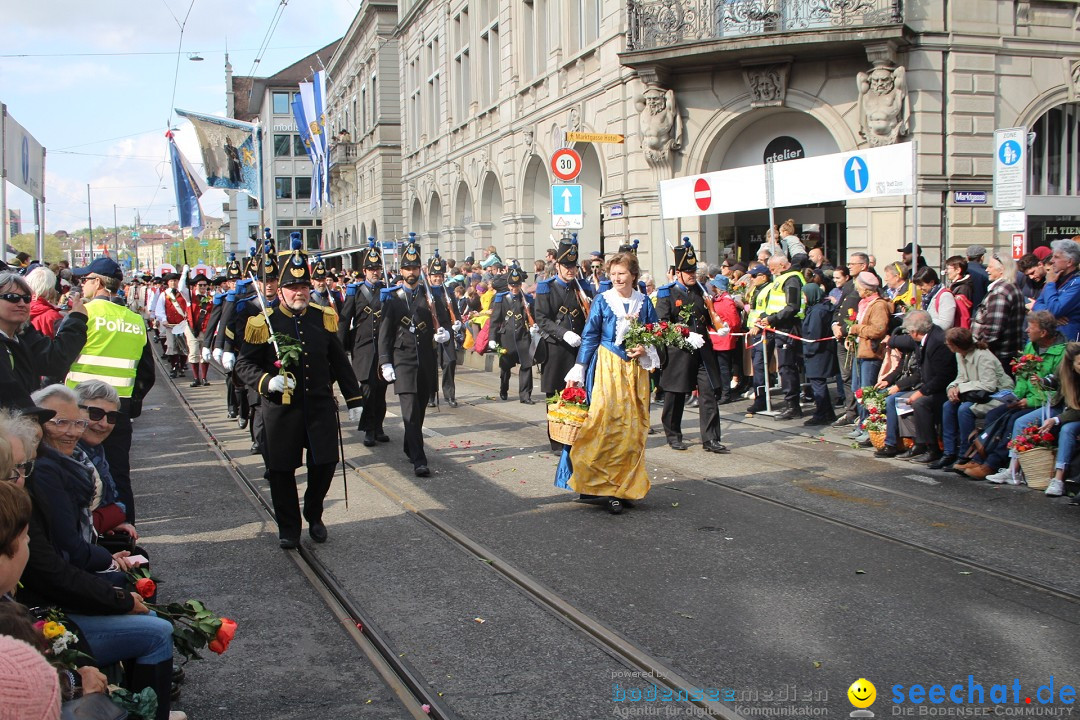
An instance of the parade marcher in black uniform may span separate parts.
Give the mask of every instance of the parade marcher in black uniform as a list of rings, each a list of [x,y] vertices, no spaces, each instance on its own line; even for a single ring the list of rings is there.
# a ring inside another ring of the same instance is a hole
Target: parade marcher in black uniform
[[[548,399],[566,387],[565,376],[574,366],[581,343],[581,337],[589,311],[589,295],[579,283],[578,278],[579,249],[576,237],[561,241],[558,247],[555,260],[556,276],[539,282],[536,287],[534,318],[540,330],[541,339],[537,348],[537,360],[541,365],[541,390]],[[548,434],[552,451],[561,452],[564,445],[550,438]]]
[[[495,294],[491,308],[491,338],[489,348],[493,350],[500,346],[506,351],[499,356],[500,376],[500,399],[507,400],[512,367],[519,364],[519,401],[524,404],[534,404],[532,397],[532,368],[533,362],[532,339],[533,335],[539,336],[539,329],[532,321],[532,298],[522,292],[522,285],[527,275],[516,263],[505,276],[509,290]]]
[[[456,369],[458,358],[457,354],[463,340],[463,327],[458,312],[452,308],[453,298],[444,285],[447,266],[436,248],[428,264],[427,277],[433,299],[437,306],[444,305],[447,309],[447,314],[451,321],[450,329],[451,337],[449,342],[436,346],[436,353],[439,367],[442,371],[442,393],[448,405],[452,408],[459,407],[456,398]],[[433,386],[427,407],[434,407],[436,403],[436,388]]]
[[[235,301],[231,324],[227,331],[232,333],[231,345],[234,355],[227,349],[223,355],[223,366],[232,370],[241,347],[248,321],[252,318],[263,313],[263,305],[272,310],[278,303],[278,276],[279,268],[275,251],[272,243],[266,242],[261,253],[253,258],[249,266],[249,272],[257,278],[247,283],[242,294],[238,292]],[[237,373],[237,383],[244,398],[242,408],[245,414],[240,419],[240,427],[248,427],[252,442],[251,453],[266,456],[267,449],[263,441],[261,406],[262,398],[257,389],[245,384]]]
[[[337,382],[345,398],[351,419],[359,419],[361,399],[359,386],[337,335],[337,315],[332,309],[310,304],[311,274],[300,242],[294,242],[292,252],[281,262],[280,289],[281,304],[274,308],[259,312],[247,320],[236,368],[238,376],[261,396],[262,446],[279,532],[279,545],[286,550],[298,548],[302,523],[295,476],[296,469],[306,462],[307,478],[303,512],[313,542],[326,542],[328,532],[322,521],[323,505],[339,458],[338,449],[338,404],[331,384]],[[302,353],[294,363],[276,367],[279,357],[271,337],[276,333],[289,336],[302,345]]]
[[[663,426],[669,446],[678,451],[689,448],[682,438],[682,417],[687,393],[697,390],[699,398],[699,418],[703,450],[716,453],[728,453],[728,449],[722,444],[718,410],[718,398],[721,390],[719,365],[708,336],[711,320],[706,303],[710,301],[709,296],[697,282],[697,258],[688,238],[684,238],[683,244],[674,248],[675,281],[657,289],[656,312],[661,321],[687,324],[691,331],[705,338],[704,344],[697,350],[684,350],[673,347],[666,348],[667,357],[660,387],[664,391]]]
[[[404,452],[412,463],[416,477],[428,477],[430,473],[424,448],[422,430],[427,401],[436,383],[436,368],[435,343],[443,344],[450,341],[449,317],[445,307],[435,306],[439,327],[435,328],[435,318],[425,290],[420,283],[422,261],[419,247],[412,238],[404,250],[400,265],[402,285],[382,290],[383,313],[379,329],[379,352],[380,370],[385,380],[394,384],[399,399],[405,431]]]
[[[361,385],[363,400],[363,411],[356,429],[364,433],[363,445],[370,447],[379,442],[390,442],[383,428],[387,407],[386,402],[387,383],[379,372],[379,328],[382,309],[380,294],[385,286],[382,282],[382,255],[373,238],[369,238],[369,247],[363,257],[364,281],[347,286],[345,301],[341,313],[339,336],[344,348],[351,350],[351,361],[354,372]]]
[[[338,307],[334,307],[327,283],[329,276],[325,263],[322,259],[321,255],[317,255],[315,261],[311,267],[312,287],[311,298],[311,302],[319,305],[323,307],[330,307],[337,311]]]

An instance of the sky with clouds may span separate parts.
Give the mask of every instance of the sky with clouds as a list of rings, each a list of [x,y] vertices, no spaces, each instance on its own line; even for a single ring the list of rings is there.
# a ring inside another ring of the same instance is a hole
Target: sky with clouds
[[[112,226],[114,204],[119,224],[132,224],[137,210],[144,223],[162,223],[177,218],[165,134],[171,116],[180,149],[200,169],[201,163],[189,124],[170,114],[173,107],[223,116],[225,108],[224,58],[227,47],[234,74],[269,76],[345,34],[361,0],[94,0],[33,0],[29,2],[5,2],[0,30],[0,98],[11,115],[46,148],[46,231],[71,230],[87,226],[87,187],[89,183],[94,225]],[[23,231],[32,230],[33,205],[28,195],[8,184],[8,207],[22,209]],[[215,191],[204,199],[204,211],[218,216],[225,193]],[[284,3],[282,14],[258,65],[253,65],[278,9]],[[196,52],[203,62],[189,60]]]

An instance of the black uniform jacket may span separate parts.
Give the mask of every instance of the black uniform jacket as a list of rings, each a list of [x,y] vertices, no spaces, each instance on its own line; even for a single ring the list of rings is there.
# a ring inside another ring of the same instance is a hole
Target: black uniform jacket
[[[378,282],[374,284],[365,282],[349,285],[340,318],[339,337],[344,348],[351,349],[353,368],[358,379],[365,383],[372,375],[372,367],[378,364],[378,336],[382,307],[380,296],[383,285]]]
[[[517,354],[518,360],[523,367],[531,366],[533,362],[531,351],[530,323],[528,317],[532,312],[531,298],[523,293],[516,294],[505,292],[496,295],[491,306],[491,337],[499,344],[510,352]],[[525,313],[525,303],[529,303],[529,314]]]
[[[424,287],[419,286],[411,290],[404,286],[395,286],[381,291],[382,313],[379,329],[379,364],[393,364],[396,377],[394,384],[395,394],[428,392],[434,385],[437,369],[434,338],[435,331],[431,308]],[[450,331],[449,314],[445,306],[436,305],[440,325]]]
[[[576,361],[578,348],[572,347],[562,339],[568,330],[582,336],[588,313],[582,306],[576,282],[566,283],[556,277],[537,284],[534,305],[534,318],[540,330],[541,340],[537,350],[537,361],[544,364],[540,390],[546,393],[557,392],[565,387],[564,377]]]
[[[695,389],[702,391],[720,391],[719,365],[707,333],[711,322],[702,288],[697,283],[689,288],[675,282],[657,288],[656,310],[659,320],[671,323],[683,323],[682,315],[688,307],[690,319],[687,324],[691,331],[701,334],[705,339],[703,347],[697,350],[684,350],[672,347],[666,349],[666,359],[660,387],[666,392],[690,392]],[[703,365],[706,369],[710,387],[697,388],[698,370]]]
[[[87,337],[87,315],[79,313],[70,313],[58,326],[54,337],[49,338],[28,324],[11,339],[0,333],[0,407],[22,408],[32,406],[30,394],[39,388],[41,376],[61,379],[66,376],[71,366],[81,353]]]
[[[248,320],[235,369],[240,379],[262,397],[262,410],[266,431],[267,467],[272,470],[292,470],[302,465],[302,449],[308,448],[308,464],[332,463],[338,461],[338,407],[332,384],[337,382],[349,408],[358,407],[362,402],[360,388],[336,333],[336,316],[331,308],[312,305],[298,315],[282,305],[270,310],[268,318],[257,314]],[[282,404],[282,394],[269,391],[268,383],[278,373],[276,352],[270,338],[271,333],[281,333],[298,339],[304,349],[298,367],[284,368],[295,376],[296,385],[289,404]]]

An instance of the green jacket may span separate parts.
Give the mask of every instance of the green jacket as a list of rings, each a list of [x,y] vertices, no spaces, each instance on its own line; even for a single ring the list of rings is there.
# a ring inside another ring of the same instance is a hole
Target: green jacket
[[[1064,337],[1059,334],[1055,337],[1051,346],[1041,350],[1029,341],[1026,345],[1022,354],[1030,354],[1039,355],[1044,359],[1037,371],[1038,377],[1045,377],[1051,374],[1055,373],[1063,358],[1066,346]],[[1029,377],[1021,377],[1017,376],[1015,384],[1014,393],[1018,399],[1027,399],[1028,407],[1035,408],[1041,406],[1045,399],[1045,391],[1040,387],[1032,383]]]

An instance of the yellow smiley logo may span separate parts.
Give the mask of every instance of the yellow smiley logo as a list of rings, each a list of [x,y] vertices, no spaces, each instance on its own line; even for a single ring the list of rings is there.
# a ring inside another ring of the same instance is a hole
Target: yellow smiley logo
[[[848,698],[852,705],[857,708],[864,709],[873,704],[876,698],[876,688],[872,683],[864,678],[860,678],[851,685],[848,690]]]

